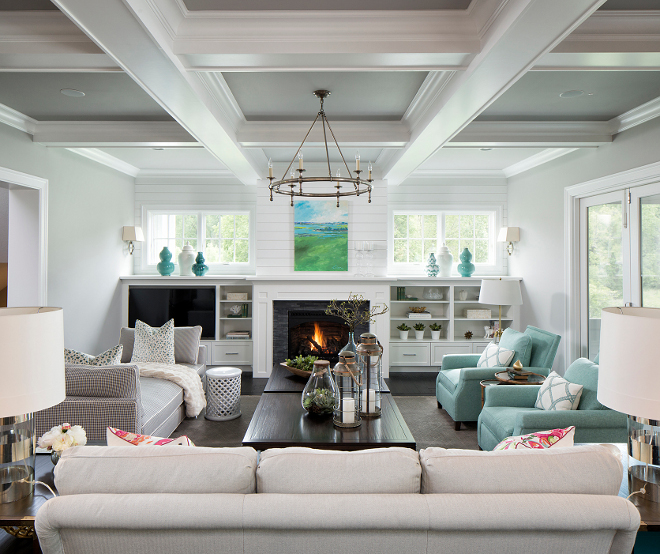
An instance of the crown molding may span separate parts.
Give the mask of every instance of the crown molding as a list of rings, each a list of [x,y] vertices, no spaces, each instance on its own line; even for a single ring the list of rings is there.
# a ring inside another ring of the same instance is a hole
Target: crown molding
[[[113,169],[130,176],[135,177],[139,174],[140,170],[138,168],[104,152],[95,148],[66,148],[70,151],[88,159]]]
[[[403,116],[402,121],[408,125],[409,129],[414,129],[420,122],[429,109],[437,99],[456,73],[455,71],[433,71],[428,74]]]
[[[470,169],[457,170],[453,169],[419,169],[412,172],[408,177],[408,179],[415,178],[427,179],[438,178],[483,178],[490,179],[495,178],[502,179],[506,177],[503,170],[481,169],[482,170]]]
[[[549,162],[577,150],[577,148],[557,148],[553,149],[548,149],[524,159],[519,162],[505,168],[503,171],[504,176],[508,178],[519,174]]]
[[[32,135],[34,135],[38,122],[38,121],[7,106],[3,104],[0,104],[0,122]]]
[[[140,170],[135,180],[135,185],[170,184],[190,185],[199,184],[237,184],[238,180],[232,172],[228,170],[172,170],[168,169],[162,170],[148,169]]]
[[[611,126],[612,134],[617,134],[660,116],[660,97],[656,98],[629,111],[619,116],[614,118],[608,122]]]
[[[209,72],[207,73],[198,73],[197,76],[208,92],[216,106],[225,116],[235,134],[238,134],[239,129],[247,122],[239,105],[221,73],[217,72]]]

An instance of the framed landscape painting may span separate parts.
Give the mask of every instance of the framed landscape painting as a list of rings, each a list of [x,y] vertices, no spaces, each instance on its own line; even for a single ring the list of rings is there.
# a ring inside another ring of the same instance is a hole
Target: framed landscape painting
[[[336,200],[299,200],[294,203],[294,271],[348,271],[348,209],[347,202],[340,202],[340,206],[336,207]]]

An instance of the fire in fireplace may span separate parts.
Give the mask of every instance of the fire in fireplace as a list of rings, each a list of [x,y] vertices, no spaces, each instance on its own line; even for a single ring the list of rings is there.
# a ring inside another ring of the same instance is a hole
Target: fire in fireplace
[[[338,354],[348,341],[348,328],[343,322],[325,320],[329,317],[322,314],[314,316],[305,311],[304,315],[296,314],[295,318],[310,318],[310,320],[292,325],[289,329],[289,356],[294,357],[298,355],[306,356],[311,355],[334,362],[338,360]],[[320,320],[314,320],[316,316]]]

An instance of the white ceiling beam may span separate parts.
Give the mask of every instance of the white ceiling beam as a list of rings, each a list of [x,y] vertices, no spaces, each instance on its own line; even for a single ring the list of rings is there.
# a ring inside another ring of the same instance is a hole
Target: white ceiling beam
[[[154,24],[149,7],[142,3],[137,3],[138,12],[142,21],[138,21],[124,2],[90,2],[86,0],[53,0],[54,4],[64,13],[92,40],[104,51],[180,124],[185,129],[202,144],[245,184],[255,185],[260,176],[253,162],[242,150],[226,125],[222,125],[211,101],[208,105],[200,91],[204,87],[196,78],[197,88],[187,77],[184,69],[176,64],[146,30],[145,26]]]
[[[428,158],[457,134],[519,79],[544,54],[552,49],[567,35],[585,20],[605,0],[558,0],[551,2],[540,0],[512,0],[507,3],[489,30],[483,49],[475,58],[466,72],[456,75],[447,86],[428,112],[428,116],[412,130],[412,141],[384,170],[384,176],[391,184],[399,184]]]
[[[81,156],[130,176],[135,177],[140,173],[140,169],[103,151],[93,148],[68,148],[68,150]]]

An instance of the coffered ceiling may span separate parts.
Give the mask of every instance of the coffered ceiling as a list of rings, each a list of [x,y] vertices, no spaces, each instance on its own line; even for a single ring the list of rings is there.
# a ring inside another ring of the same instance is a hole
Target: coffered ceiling
[[[35,141],[54,148],[67,148],[136,177],[163,170],[232,176],[249,186],[266,176],[269,157],[276,163],[276,172],[284,171],[319,109],[313,90],[324,87],[332,92],[324,107],[348,162],[358,150],[363,161],[373,161],[375,174],[398,186],[411,176],[512,176],[579,148],[594,148],[611,141],[615,135],[660,115],[660,4],[655,0],[365,0],[326,2],[303,0],[58,0],[0,0],[0,121],[31,134]],[[321,132],[314,131],[304,153],[307,164],[324,160]],[[74,89],[86,93],[81,97],[63,96],[61,89]],[[337,153],[330,153],[334,171],[341,161]]]

